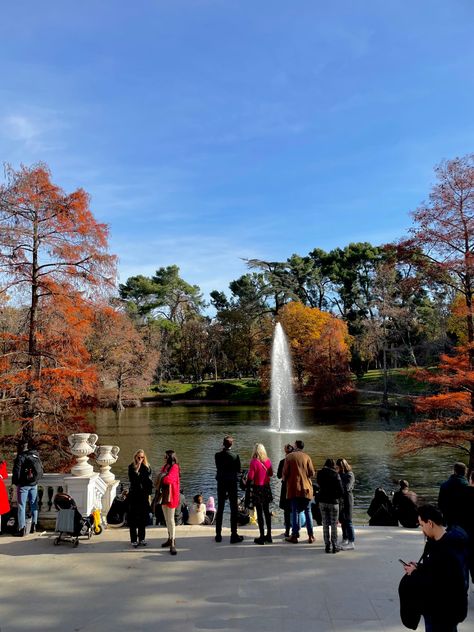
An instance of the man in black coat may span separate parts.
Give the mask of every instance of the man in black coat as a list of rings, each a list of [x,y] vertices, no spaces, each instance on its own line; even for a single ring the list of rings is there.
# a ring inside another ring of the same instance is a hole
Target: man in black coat
[[[216,537],[215,535],[215,542],[222,542],[222,525],[224,508],[226,499],[229,499],[231,515],[231,543],[238,543],[243,540],[243,536],[240,536],[237,532],[238,502],[238,493],[237,489],[238,481],[238,476],[241,471],[241,465],[239,455],[232,452],[233,438],[228,435],[224,437],[222,450],[215,454],[217,489]]]
[[[465,492],[468,482],[466,477],[467,467],[464,463],[458,462],[454,464],[453,473],[448,480],[441,484],[438,499],[438,506],[443,515],[448,528],[454,525],[462,525],[464,508],[463,505]]]
[[[467,563],[467,535],[461,528],[457,527],[447,530],[443,524],[443,517],[439,510],[432,505],[423,505],[418,511],[420,526],[427,539],[422,557],[418,563],[410,562],[404,565],[406,576],[400,584],[401,609],[402,621],[408,627],[416,629],[415,607],[424,618],[426,632],[457,632],[457,625],[467,617],[467,592],[468,586]],[[410,599],[410,613],[407,608],[401,597]]]

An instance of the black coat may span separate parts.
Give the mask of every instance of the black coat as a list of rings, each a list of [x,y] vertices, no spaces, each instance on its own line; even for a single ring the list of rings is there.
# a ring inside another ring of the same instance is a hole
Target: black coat
[[[152,491],[151,469],[142,463],[138,471],[136,471],[133,462],[128,469],[128,475],[130,483],[129,493],[127,498],[128,502],[128,513],[139,518],[148,517],[150,510],[149,497]]]
[[[455,525],[461,525],[463,521],[463,502],[465,490],[468,485],[467,479],[463,476],[452,474],[447,481],[441,484],[438,499],[438,505],[448,526]]]
[[[234,453],[229,449],[225,448],[215,454],[215,462],[217,471],[216,474],[216,480],[219,482],[223,482],[228,483],[233,482],[237,483],[238,475],[241,471],[241,464],[239,455]]]
[[[338,504],[344,494],[342,483],[338,472],[332,468],[324,466],[317,474],[317,482],[320,488],[319,495],[319,503]]]
[[[400,584],[399,590],[402,621],[407,628],[415,629],[413,625],[420,614],[430,615],[435,623],[449,629],[464,620],[467,615],[467,590],[468,586],[467,567],[467,538],[465,532],[459,528],[454,528],[448,532],[439,540],[428,539],[421,559],[416,570],[412,573],[408,579],[403,578]]]

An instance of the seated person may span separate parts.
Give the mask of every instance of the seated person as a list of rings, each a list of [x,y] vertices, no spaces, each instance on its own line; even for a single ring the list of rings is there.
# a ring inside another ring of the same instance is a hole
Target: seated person
[[[398,526],[398,521],[394,515],[392,504],[388,495],[384,489],[379,486],[375,491],[374,496],[367,512],[370,517],[369,524],[371,526]]]
[[[189,509],[189,514],[187,523],[191,525],[200,525],[205,523],[206,513],[206,506],[203,502],[203,498],[201,494],[198,494],[193,497],[193,502]]]
[[[215,523],[216,512],[215,501],[213,496],[210,496],[207,502],[206,503],[206,513],[205,524],[211,525]]]
[[[393,507],[396,517],[401,525],[406,528],[416,528],[418,525],[417,494],[409,490],[409,486],[408,481],[402,479],[399,482],[400,488],[393,496]]]

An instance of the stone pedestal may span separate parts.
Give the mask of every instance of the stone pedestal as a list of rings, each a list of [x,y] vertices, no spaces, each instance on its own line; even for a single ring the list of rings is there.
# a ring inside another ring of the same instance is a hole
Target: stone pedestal
[[[112,503],[116,496],[118,485],[119,487],[119,481],[115,480],[112,483],[107,485],[106,491],[102,499],[102,515],[106,516],[112,504]]]
[[[83,476],[64,476],[64,482],[67,487],[67,491],[74,499],[77,505],[79,512],[83,515],[89,515],[94,507],[102,510],[103,499],[107,491],[107,485],[100,477],[98,473],[92,473],[91,475]]]

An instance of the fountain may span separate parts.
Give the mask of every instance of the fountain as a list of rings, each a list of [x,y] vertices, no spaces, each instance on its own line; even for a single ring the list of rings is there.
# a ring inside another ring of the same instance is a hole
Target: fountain
[[[276,324],[272,346],[271,367],[271,430],[278,432],[294,432],[298,427],[294,392],[293,388],[292,367],[290,352],[285,334],[280,323]]]

